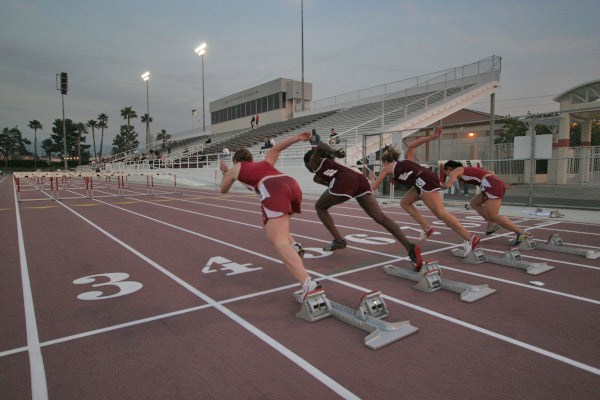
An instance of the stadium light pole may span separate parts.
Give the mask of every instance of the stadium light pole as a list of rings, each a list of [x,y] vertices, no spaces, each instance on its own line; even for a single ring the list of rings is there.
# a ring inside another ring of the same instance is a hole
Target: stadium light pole
[[[301,63],[302,85],[301,92],[302,100],[301,98],[302,104],[302,111],[306,110],[305,109],[304,86],[304,45],[303,24],[303,0],[301,0]]]
[[[204,97],[205,99],[204,90],[204,55],[206,51],[207,46],[205,42],[195,49],[195,53],[202,58],[202,116],[203,128],[203,132],[205,132],[205,108]]]
[[[142,80],[146,82],[147,94],[147,105],[146,126],[146,146],[148,147],[150,143],[150,131],[149,124],[150,120],[149,107],[149,86],[150,72],[148,71],[141,75]]]

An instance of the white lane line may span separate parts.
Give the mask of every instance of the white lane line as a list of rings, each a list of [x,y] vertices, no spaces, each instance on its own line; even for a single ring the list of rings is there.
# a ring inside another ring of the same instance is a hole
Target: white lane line
[[[14,196],[18,242],[24,306],[26,327],[27,343],[31,373],[31,387],[33,400],[44,400],[48,399],[48,393],[44,363],[39,340],[39,335],[36,321],[34,305],[29,274],[22,228],[17,192],[13,190]]]
[[[116,237],[66,205],[62,203],[59,203],[65,208],[90,225],[159,271],[207,303],[212,306],[250,332],[308,373],[340,396],[345,399],[360,399],[354,394],[292,351],[244,319],[177,276]],[[97,200],[95,201],[109,205],[111,204]]]

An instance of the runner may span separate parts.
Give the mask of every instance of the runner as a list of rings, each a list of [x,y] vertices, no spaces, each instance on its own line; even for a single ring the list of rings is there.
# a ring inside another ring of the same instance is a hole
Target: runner
[[[460,222],[456,217],[445,209],[441,193],[442,188],[437,177],[431,170],[412,161],[417,147],[422,144],[438,138],[441,134],[441,129],[437,128],[433,135],[420,138],[412,142],[407,148],[405,160],[399,161],[400,152],[392,147],[388,146],[381,157],[383,167],[378,177],[372,184],[372,190],[376,190],[381,184],[384,178],[389,175],[397,182],[406,183],[412,186],[408,192],[402,197],[401,205],[421,226],[423,230],[420,239],[425,240],[435,231],[425,220],[414,204],[420,198],[433,214],[464,239],[463,248],[465,257],[479,244],[479,237],[470,233]],[[374,178],[373,171],[370,179]]]
[[[458,180],[464,183],[480,186],[480,192],[473,197],[470,202],[470,207],[474,209],[478,214],[488,222],[486,231],[486,235],[491,235],[502,227],[517,234],[517,236],[512,245],[518,245],[524,240],[533,236],[530,232],[516,225],[508,218],[499,214],[505,192],[512,185],[508,186],[492,172],[479,167],[465,167],[458,161],[450,160],[445,163],[443,168],[448,177],[447,181],[441,186],[449,187]]]
[[[368,179],[362,174],[336,162],[334,156],[341,158],[345,156],[343,149],[335,150],[324,142],[318,142],[317,146],[306,153],[304,157],[304,162],[307,169],[315,174],[314,181],[328,187],[315,204],[316,211],[321,221],[332,235],[334,240],[322,250],[331,251],[345,248],[347,244],[339,232],[328,210],[333,206],[343,203],[354,197],[363,210],[375,221],[381,225],[397,239],[405,248],[417,271],[421,269],[422,259],[419,245],[411,244],[398,225],[383,213],[376,199],[373,195]]]
[[[297,182],[292,178],[278,171],[274,166],[281,152],[294,143],[310,140],[311,132],[304,132],[278,142],[266,153],[264,161],[253,162],[253,157],[249,150],[245,149],[237,150],[232,157],[233,165],[230,169],[222,158],[219,166],[223,174],[219,192],[224,194],[228,192],[236,179],[261,196],[261,206],[263,217],[264,230],[267,238],[288,270],[298,281],[302,286],[302,293],[299,300],[302,304],[307,294],[323,289],[319,283],[311,279],[305,268],[301,257],[299,253],[303,253],[301,245],[295,242],[290,233],[289,226],[292,213],[301,213],[302,192]]]

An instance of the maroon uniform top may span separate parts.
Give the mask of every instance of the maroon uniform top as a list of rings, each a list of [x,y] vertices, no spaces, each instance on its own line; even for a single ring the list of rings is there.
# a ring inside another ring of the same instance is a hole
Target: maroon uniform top
[[[365,176],[331,159],[326,158],[322,158],[319,167],[314,171],[315,175],[314,181],[329,187],[329,193],[338,196],[345,196],[350,198],[357,197],[370,193],[372,193],[369,181]]]
[[[474,167],[463,167],[463,172],[459,180],[460,180],[466,183],[480,186],[481,192],[483,194],[484,200],[489,199],[501,199],[504,197],[506,188],[505,183],[493,173],[482,168]]]
[[[400,161],[396,161],[393,170],[394,172],[393,179],[398,182],[402,183],[406,183],[415,187],[420,195],[423,191],[427,192],[440,191],[441,187],[438,179],[434,172],[428,168],[424,167],[413,161],[409,160],[402,160]]]

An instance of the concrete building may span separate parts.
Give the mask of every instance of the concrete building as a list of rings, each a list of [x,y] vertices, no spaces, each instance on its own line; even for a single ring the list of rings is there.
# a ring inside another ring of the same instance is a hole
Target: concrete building
[[[250,128],[252,118],[258,116],[260,125],[282,121],[292,118],[297,107],[303,101],[308,104],[312,99],[312,84],[304,81],[304,99],[302,99],[302,82],[284,78],[279,78],[274,80],[210,102],[209,107],[212,134],[216,134],[229,131]]]

